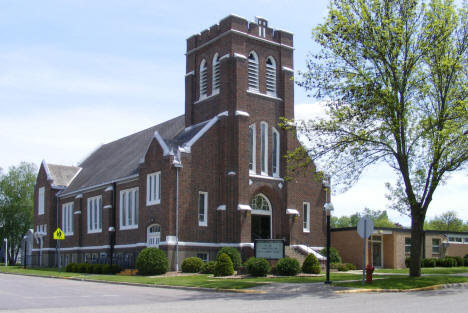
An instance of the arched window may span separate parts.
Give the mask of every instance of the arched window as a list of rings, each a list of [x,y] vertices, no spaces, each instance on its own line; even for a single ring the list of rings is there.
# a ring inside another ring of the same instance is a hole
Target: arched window
[[[267,197],[262,194],[258,194],[252,199],[251,204],[252,214],[271,215],[271,204]]]
[[[207,81],[207,68],[205,59],[203,59],[200,65],[200,99],[205,98],[207,95],[208,82]]]
[[[249,89],[258,91],[259,87],[258,66],[258,58],[257,54],[253,51],[249,53],[248,62],[248,87]]]
[[[213,58],[212,67],[212,94],[216,94],[219,93],[220,79],[220,66],[219,55],[220,54],[216,53]]]
[[[272,151],[272,173],[274,177],[279,177],[280,169],[280,136],[278,131],[274,128],[272,128],[272,146],[273,144]]]
[[[276,63],[273,57],[269,56],[266,60],[266,88],[267,94],[271,95],[276,96]]]
[[[249,159],[249,170],[250,172],[255,173],[256,169],[256,129],[255,124],[253,124],[249,126],[249,149],[248,153]]]
[[[158,224],[154,224],[147,227],[147,246],[150,247],[159,247],[160,241],[160,227]]]
[[[268,124],[265,122],[261,122],[260,126],[261,144],[261,174],[264,175],[268,175]]]

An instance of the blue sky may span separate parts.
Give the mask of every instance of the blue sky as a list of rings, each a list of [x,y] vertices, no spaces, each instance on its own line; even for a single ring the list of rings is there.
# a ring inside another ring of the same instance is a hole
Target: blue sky
[[[184,113],[184,86],[186,38],[207,28],[232,12],[253,21],[256,15],[268,19],[270,27],[293,31],[295,44],[295,69],[304,69],[307,52],[317,48],[311,39],[311,29],[323,20],[326,13],[327,1],[278,1],[269,0],[220,2],[216,1],[40,1],[2,0],[0,7],[0,165],[4,170],[24,160],[38,164],[44,159],[51,163],[77,164],[99,145],[148,127]],[[368,170],[357,185],[344,194],[334,196],[336,215],[351,214],[366,207],[383,210],[386,206],[384,182],[394,182],[393,174],[382,165]],[[437,193],[428,215],[432,216],[449,209],[456,209],[461,217],[468,220],[468,205],[466,199],[468,184],[466,174],[457,174]],[[297,86],[295,92],[296,117],[305,118],[320,114],[320,106]],[[409,220],[390,210],[392,218],[408,226]]]

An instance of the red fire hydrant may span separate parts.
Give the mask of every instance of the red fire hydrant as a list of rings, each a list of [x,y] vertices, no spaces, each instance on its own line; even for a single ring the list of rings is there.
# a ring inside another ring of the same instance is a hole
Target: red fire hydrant
[[[365,269],[366,269],[366,283],[370,284],[371,282],[372,284],[372,276],[375,268],[372,265],[368,264]]]

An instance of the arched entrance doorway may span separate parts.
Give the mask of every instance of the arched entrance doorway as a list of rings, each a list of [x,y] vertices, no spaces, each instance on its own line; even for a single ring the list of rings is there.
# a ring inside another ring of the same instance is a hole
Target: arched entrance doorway
[[[253,242],[256,239],[272,239],[272,209],[271,204],[268,198],[264,195],[260,193],[254,196],[251,202],[251,238]]]

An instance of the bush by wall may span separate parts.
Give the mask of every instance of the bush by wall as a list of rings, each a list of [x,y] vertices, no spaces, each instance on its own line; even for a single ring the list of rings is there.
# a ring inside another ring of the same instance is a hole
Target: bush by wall
[[[195,257],[190,257],[184,259],[181,266],[182,272],[187,273],[196,273],[200,272],[203,265],[203,262],[201,258]]]
[[[444,267],[453,267],[457,266],[457,260],[451,257],[444,257],[442,258],[437,259],[437,266]]]
[[[457,264],[457,266],[464,266],[465,264],[464,260],[463,258],[459,256],[454,256],[456,257],[452,257],[456,260]]]
[[[317,258],[312,254],[308,254],[303,263],[302,268],[302,272],[312,274],[320,274],[321,270],[320,268],[320,264]]]
[[[331,247],[330,248],[330,263],[342,263],[342,259],[339,254],[339,253],[335,248]],[[327,248],[323,248],[319,253],[326,257]]]
[[[286,258],[281,258],[275,266],[274,269],[274,273],[278,275],[285,276],[294,276],[298,274],[300,272],[301,268],[298,261],[296,259],[292,258],[284,257]]]
[[[116,274],[121,272],[122,270],[121,266],[117,264],[112,264],[110,267],[110,273],[112,274]]]
[[[220,249],[217,254],[217,260],[221,253],[223,253],[227,254],[230,258],[233,264],[234,271],[235,270],[237,270],[241,264],[242,262],[240,253],[238,250],[238,249],[231,247],[224,247]]]
[[[201,273],[206,274],[214,274],[215,272],[216,265],[216,261],[207,261],[209,262],[204,262],[201,268]]]
[[[136,261],[136,267],[140,275],[158,275],[166,273],[168,269],[168,260],[165,254],[161,249],[157,248],[144,248],[138,255]]]
[[[423,260],[422,258],[421,265],[423,267],[435,267],[437,264],[437,262],[435,258],[424,258]]]
[[[232,262],[230,257],[226,253],[222,253],[220,254],[219,254],[216,262],[215,271],[215,276],[229,276],[234,274],[233,262]]]
[[[77,263],[69,263],[65,268],[66,273],[67,272],[83,273],[102,274],[115,274],[120,272],[121,271],[121,267],[120,266],[115,264],[111,266],[108,264],[99,264]]]
[[[336,269],[339,271],[343,271],[356,270],[356,266],[354,264],[350,263],[331,263],[329,268]]]
[[[266,259],[262,258],[249,258],[248,262],[246,262],[247,264],[247,271],[250,275],[258,277],[263,277],[267,275],[270,271],[271,269],[270,265]]]

